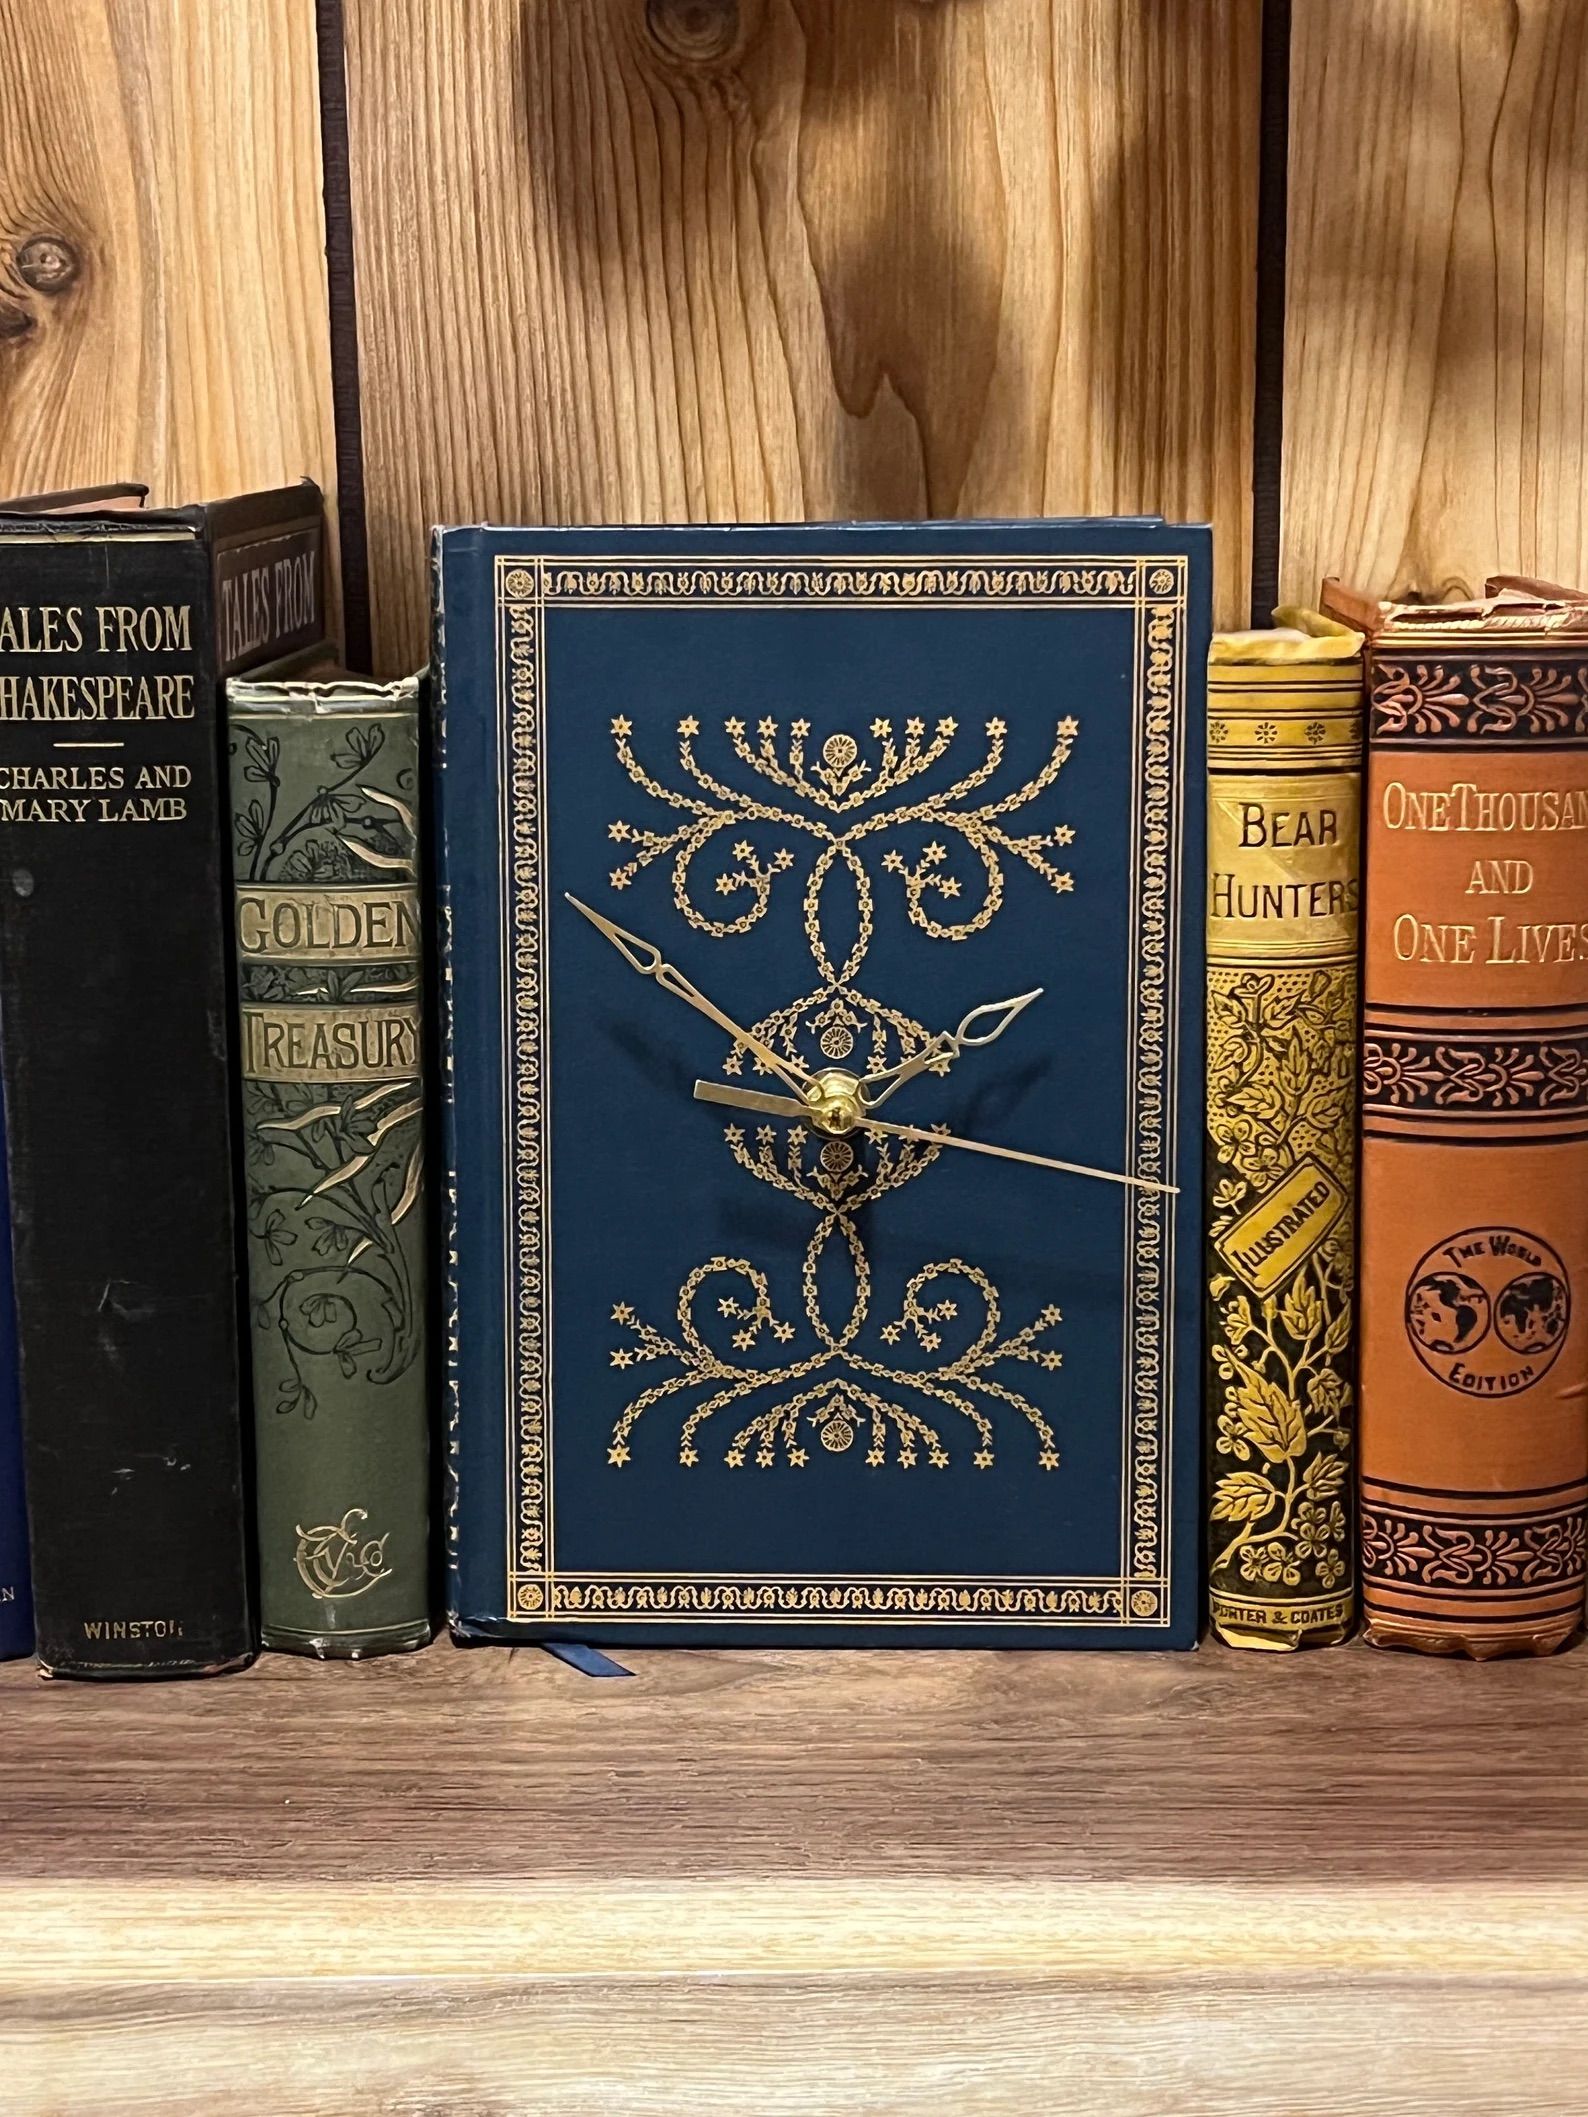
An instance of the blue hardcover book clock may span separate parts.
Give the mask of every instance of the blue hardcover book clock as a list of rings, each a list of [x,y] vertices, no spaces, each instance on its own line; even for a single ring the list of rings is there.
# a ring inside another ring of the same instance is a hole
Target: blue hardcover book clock
[[[1209,630],[1210,532],[1144,520],[571,531],[461,528],[437,536],[438,802],[449,1206],[450,1608],[459,1637],[623,1642],[1189,1646],[1197,1634],[1203,863],[1201,704]]]

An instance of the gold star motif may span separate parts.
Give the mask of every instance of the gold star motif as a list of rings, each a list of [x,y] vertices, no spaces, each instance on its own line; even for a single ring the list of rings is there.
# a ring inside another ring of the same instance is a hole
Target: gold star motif
[[[978,1469],[987,1469],[992,1467],[993,1461],[993,1455],[990,1449],[982,1449],[977,1451],[973,1458],[974,1466]]]
[[[628,1368],[634,1364],[635,1354],[631,1348],[618,1348],[613,1350],[610,1356],[611,1365],[616,1368]]]
[[[625,1303],[618,1303],[611,1311],[611,1319],[620,1324],[628,1324],[634,1321],[635,1313],[631,1306]]]
[[[1039,1465],[1044,1470],[1056,1470],[1059,1466],[1059,1458],[1057,1452],[1049,1448],[1042,1451],[1039,1457]]]
[[[680,1463],[686,1467],[694,1467],[699,1461],[698,1455],[694,1448],[686,1446],[681,1449],[680,1456]]]
[[[731,718],[724,721],[725,731],[731,736],[742,736],[744,732],[744,722],[736,718]]]
[[[870,724],[870,732],[874,738],[881,739],[891,735],[891,724],[888,720],[879,717]]]
[[[1072,892],[1074,887],[1072,874],[1064,873],[1056,878],[1055,887],[1057,892],[1062,893]]]
[[[810,723],[803,719],[797,719],[791,723],[791,732],[793,736],[802,738],[810,734]]]
[[[608,1453],[608,1461],[610,1466],[617,1467],[624,1467],[630,1460],[630,1452],[625,1444],[617,1443],[610,1447]]]
[[[632,731],[632,723],[627,717],[619,716],[612,719],[610,724],[611,732],[618,737],[627,737]]]
[[[1063,737],[1072,738],[1078,733],[1079,723],[1075,718],[1066,716],[1058,724],[1058,733]]]
[[[680,720],[678,727],[680,735],[687,738],[699,734],[699,722],[694,716],[688,716]]]
[[[1065,825],[1058,827],[1054,835],[1057,844],[1063,848],[1073,844],[1076,834],[1073,827]]]

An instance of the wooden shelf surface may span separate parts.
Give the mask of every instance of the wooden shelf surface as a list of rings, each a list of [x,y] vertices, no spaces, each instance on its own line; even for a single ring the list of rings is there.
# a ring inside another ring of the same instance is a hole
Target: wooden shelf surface
[[[701,2111],[937,2117],[1149,2112],[1580,2113],[1588,2090],[1588,1655],[1479,1667],[1345,1650],[1303,1657],[685,1652],[633,1654],[630,1680],[590,1680],[539,1651],[457,1650],[444,1643],[411,1658],[335,1669],[269,1656],[244,1677],[160,1686],[44,1684],[22,1665],[0,1671],[0,2112],[412,2112],[414,2117],[697,2117]]]

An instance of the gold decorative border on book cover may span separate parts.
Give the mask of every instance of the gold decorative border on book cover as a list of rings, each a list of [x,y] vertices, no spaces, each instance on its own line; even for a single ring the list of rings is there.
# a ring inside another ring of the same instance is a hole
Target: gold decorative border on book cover
[[[622,1617],[631,1621],[775,1621],[936,1625],[1053,1622],[1158,1628],[1171,1622],[1167,1445],[1174,1339],[1175,1199],[1136,1192],[1127,1215],[1124,1259],[1121,1430],[1121,1573],[1101,1578],[1063,1578],[612,1575],[558,1568],[549,1429],[550,1113],[544,1086],[550,999],[546,989],[544,639],[547,607],[906,606],[911,604],[1126,609],[1134,614],[1133,752],[1141,761],[1132,801],[1131,885],[1133,977],[1128,991],[1129,1173],[1160,1180],[1174,1168],[1178,1116],[1173,995],[1179,976],[1183,775],[1175,772],[1177,715],[1184,745],[1186,562],[1182,557],[976,562],[933,557],[738,561],[567,561],[527,555],[497,558],[498,683],[504,699],[498,821],[504,858],[500,940],[504,965],[505,1295],[509,1317],[505,1554],[509,1617]]]

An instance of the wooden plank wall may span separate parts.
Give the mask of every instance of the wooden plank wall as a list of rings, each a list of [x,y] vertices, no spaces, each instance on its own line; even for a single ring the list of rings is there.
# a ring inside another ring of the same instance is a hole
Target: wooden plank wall
[[[311,471],[330,483],[340,442],[383,670],[423,652],[426,528],[435,518],[650,519],[1154,508],[1216,522],[1221,620],[1243,621],[1254,570],[1302,596],[1332,569],[1384,591],[1466,589],[1494,566],[1588,576],[1588,7],[1567,0],[1265,0],[1270,31],[1290,18],[1288,245],[1273,300],[1286,299],[1284,358],[1254,391],[1261,0],[318,0],[0,0],[0,489],[140,474],[167,498]],[[352,321],[339,343],[328,332],[321,180],[349,205]],[[1284,436],[1282,525],[1251,550],[1253,421]],[[346,128],[334,97],[323,163],[315,21],[345,66]]]
[[[1296,0],[1293,26],[1282,584],[1291,596],[1311,596],[1322,574],[1336,570],[1379,592],[1436,597],[1472,591],[1495,569],[1588,583],[1588,5],[1564,0]]]
[[[1150,510],[1217,519],[1224,603],[1239,606],[1246,572],[1258,33],[1256,0],[583,0],[446,10],[427,0],[347,0],[347,76],[375,637],[383,662],[420,652],[428,591],[414,525],[434,519],[690,520]]]
[[[0,6],[0,494],[130,478],[146,481],[156,502],[190,499],[309,474],[335,484],[313,0],[5,0]]]

